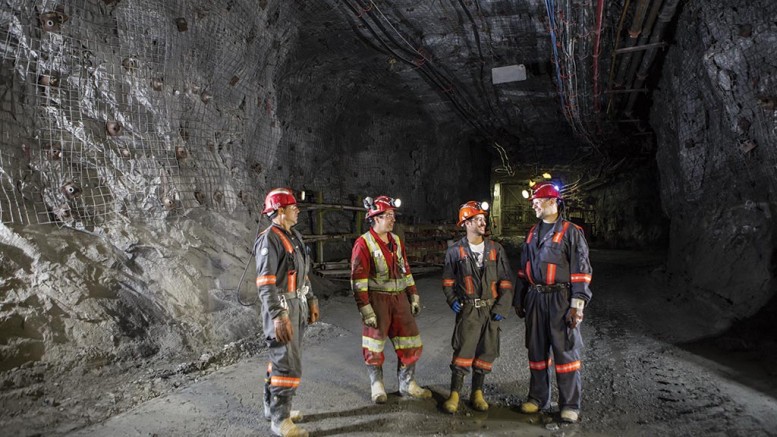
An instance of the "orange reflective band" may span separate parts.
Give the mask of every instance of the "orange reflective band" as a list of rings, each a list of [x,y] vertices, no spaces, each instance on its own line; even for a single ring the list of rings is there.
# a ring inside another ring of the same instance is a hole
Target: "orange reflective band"
[[[464,247],[463,246],[459,246],[459,253],[460,259],[466,259],[467,257],[467,255]]]
[[[545,361],[529,361],[529,366],[531,370],[544,370],[548,368],[552,363],[552,361],[550,358]]]
[[[527,261],[526,264],[526,270],[525,268],[526,274],[526,278],[529,282],[530,284],[534,284],[534,281],[531,274],[531,265],[529,261]]]
[[[300,378],[289,377],[277,376],[272,376],[270,385],[278,387],[288,387],[295,388],[299,386],[300,382]]]
[[[265,276],[260,276],[256,278],[256,285],[257,287],[265,285],[275,285],[276,283],[276,276],[274,275],[263,275]]]
[[[479,359],[474,360],[474,366],[478,368],[486,370],[491,371],[492,369],[493,364]]]
[[[474,359],[472,358],[466,359],[468,358],[454,357],[453,361],[453,365],[455,366],[462,367],[471,367]]]
[[[290,254],[292,254],[294,250],[292,245],[290,241],[283,231],[282,231],[278,228],[276,226],[272,226],[271,228],[276,235],[278,235],[286,251]]]
[[[581,367],[581,362],[580,360],[565,364],[556,364],[556,373],[568,373],[576,371],[580,369]]]
[[[472,276],[466,276],[465,279],[465,288],[466,294],[470,295],[474,294],[474,282]]]
[[[535,224],[530,230],[526,240],[526,243],[530,243],[532,240],[534,231],[537,225]]]
[[[573,283],[590,283],[592,278],[592,274],[571,274],[571,279],[569,280]]]
[[[497,299],[498,297],[496,282],[491,282],[491,286],[490,287],[493,299]]]
[[[519,269],[517,272],[517,276],[520,278],[525,279],[526,277],[525,271],[523,269]]]
[[[513,287],[513,285],[511,281],[503,280],[498,284],[500,284],[499,287],[501,289],[512,289]]]
[[[496,261],[497,257],[497,253],[496,249],[491,249],[489,253],[489,259],[492,261]]]
[[[549,263],[547,267],[546,278],[546,284],[549,285],[555,284],[556,268],[558,267],[554,264]]]
[[[567,230],[570,224],[570,222],[566,222],[563,227],[561,231],[562,232],[555,233],[552,241],[555,243],[559,243],[563,240],[563,236]]]
[[[292,270],[288,272],[287,290],[288,292],[292,292],[296,291],[297,287],[297,272]]]
[[[443,279],[442,283],[443,287],[451,287],[455,285],[455,279]]]

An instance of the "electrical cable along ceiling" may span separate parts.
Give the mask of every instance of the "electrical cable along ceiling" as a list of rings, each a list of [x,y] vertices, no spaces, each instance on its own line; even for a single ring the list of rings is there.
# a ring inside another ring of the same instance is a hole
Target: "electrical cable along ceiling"
[[[322,89],[370,75],[385,82],[383,104],[400,88],[420,102],[419,114],[492,152],[500,174],[512,175],[518,165],[552,162],[561,165],[592,160],[610,169],[632,150],[620,146],[632,140],[654,141],[644,134],[647,111],[642,108],[656,60],[680,0],[627,0],[623,3],[600,0],[339,0],[217,3],[86,0],[64,3],[46,0],[33,4],[14,3],[1,17],[0,56],[4,85],[0,163],[6,176],[0,186],[3,223],[57,223],[72,226],[94,225],[123,217],[159,217],[188,208],[205,207],[230,211],[242,204],[252,208],[257,204],[253,186],[282,183],[283,172],[268,171],[289,152],[281,147],[308,139],[289,130],[281,102],[295,102],[299,97],[289,96],[295,82],[320,81]],[[394,106],[397,112],[415,106],[415,101]],[[327,85],[326,68],[340,81]],[[373,126],[383,112],[365,107],[374,114]]]

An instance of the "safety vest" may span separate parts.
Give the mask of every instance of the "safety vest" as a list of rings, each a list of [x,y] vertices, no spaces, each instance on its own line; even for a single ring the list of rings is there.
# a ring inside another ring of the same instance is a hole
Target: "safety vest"
[[[395,292],[400,292],[404,290],[409,286],[414,285],[414,281],[411,275],[405,271],[405,263],[402,255],[403,251],[400,239],[396,234],[388,233],[393,239],[396,246],[397,263],[403,275],[399,278],[390,278],[390,274],[388,264],[378,243],[370,231],[361,236],[365,241],[375,265],[375,273],[369,276],[368,285],[370,291]]]

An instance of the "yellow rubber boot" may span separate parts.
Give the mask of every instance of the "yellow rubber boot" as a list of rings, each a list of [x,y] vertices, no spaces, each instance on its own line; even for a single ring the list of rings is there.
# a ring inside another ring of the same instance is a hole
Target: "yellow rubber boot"
[[[478,411],[488,411],[489,405],[484,399],[482,390],[475,390],[472,394],[470,400],[474,409]]]
[[[451,414],[455,414],[458,410],[459,404],[459,393],[456,391],[452,391],[448,399],[444,402],[443,407],[445,411]]]
[[[299,427],[292,422],[290,418],[282,420],[278,425],[276,422],[272,422],[271,428],[274,433],[279,436],[284,437],[308,437],[309,433],[305,430]]]
[[[532,414],[536,413],[540,411],[539,405],[537,403],[530,400],[526,402],[522,403],[520,409],[522,413],[528,414]]]

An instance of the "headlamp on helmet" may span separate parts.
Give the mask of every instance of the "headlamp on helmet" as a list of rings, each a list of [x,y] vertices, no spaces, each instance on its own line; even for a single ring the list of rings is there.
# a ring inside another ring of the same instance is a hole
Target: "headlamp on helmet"
[[[470,201],[460,206],[458,218],[457,226],[462,226],[466,221],[479,214],[487,214],[487,210],[489,209],[489,204],[485,201],[480,202],[476,201]]]
[[[401,207],[401,199],[393,198],[383,195],[374,199],[370,197],[365,197],[363,204],[367,210],[366,217],[367,219],[383,213]]]

